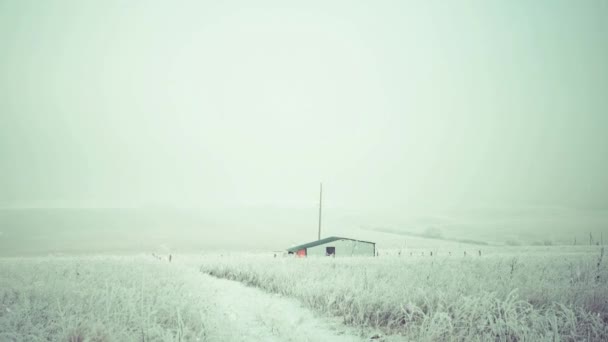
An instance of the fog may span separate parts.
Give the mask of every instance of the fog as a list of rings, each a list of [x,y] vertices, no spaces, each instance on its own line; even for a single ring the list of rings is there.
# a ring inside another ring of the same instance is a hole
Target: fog
[[[319,182],[324,182],[325,233],[359,235],[361,226],[424,229],[429,219],[448,230],[451,225],[436,222],[458,221],[462,228],[456,234],[474,235],[489,214],[501,217],[484,226],[503,232],[519,227],[546,229],[557,225],[580,234],[607,229],[608,217],[608,2],[590,1],[419,2],[315,1],[288,3],[281,1],[238,2],[188,1],[0,1],[0,209],[0,243],[9,244],[6,237],[19,229],[59,230],[57,220],[40,219],[40,211],[55,208],[74,231],[107,229],[94,215],[81,220],[65,209],[94,210],[106,208],[139,211],[141,217],[157,217],[159,212],[170,211],[172,219],[161,219],[163,229],[188,226],[203,230],[207,247],[215,244],[249,246],[252,236],[267,242],[263,248],[283,248],[285,244],[316,238]],[[128,239],[144,241],[150,237],[149,222],[115,219]],[[534,213],[525,225],[504,223],[528,218],[521,212]],[[475,231],[462,223],[476,221]],[[108,232],[108,249],[115,243]]]

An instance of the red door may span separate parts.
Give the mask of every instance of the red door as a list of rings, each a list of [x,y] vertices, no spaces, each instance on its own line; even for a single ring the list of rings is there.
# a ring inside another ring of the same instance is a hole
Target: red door
[[[306,249],[301,249],[297,251],[296,254],[299,257],[306,257],[307,253],[306,254]]]

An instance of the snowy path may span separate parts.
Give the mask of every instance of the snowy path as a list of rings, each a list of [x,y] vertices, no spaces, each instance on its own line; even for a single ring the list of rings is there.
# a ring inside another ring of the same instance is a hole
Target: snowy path
[[[320,317],[293,299],[267,293],[255,288],[248,287],[238,282],[216,278],[200,272],[201,288],[213,306],[209,310],[210,316],[216,318],[206,324],[209,332],[208,337],[210,341],[298,341],[334,341],[339,342],[366,341],[360,337],[354,336],[348,329],[337,322],[329,318]],[[184,272],[199,272],[190,266],[184,266]]]
[[[336,323],[332,324],[316,316],[309,310],[303,307],[295,300],[266,293],[258,289],[247,287],[239,282],[214,278],[207,275],[203,275],[205,283],[215,290],[212,296],[218,310],[216,317],[221,318],[221,325],[228,324],[232,329],[230,337],[239,341],[361,341],[361,339],[354,336],[345,335],[345,328],[340,326]]]

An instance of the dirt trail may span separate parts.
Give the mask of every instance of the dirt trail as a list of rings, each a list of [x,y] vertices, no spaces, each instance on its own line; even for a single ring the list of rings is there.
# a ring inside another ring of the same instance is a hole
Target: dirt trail
[[[210,334],[206,337],[211,341],[275,341],[279,342],[292,341],[334,341],[338,342],[367,341],[354,335],[349,330],[334,319],[324,317],[320,317],[293,299],[267,293],[255,288],[248,287],[239,282],[216,278],[200,272],[201,284],[201,289],[205,291],[205,296],[210,299],[212,306],[208,311],[214,319],[206,325]],[[199,272],[194,267],[183,265],[185,272]]]

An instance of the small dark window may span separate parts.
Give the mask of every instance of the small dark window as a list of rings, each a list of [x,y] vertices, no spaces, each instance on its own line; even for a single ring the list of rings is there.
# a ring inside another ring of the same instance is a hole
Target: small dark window
[[[335,256],[335,247],[326,247],[326,256]]]

